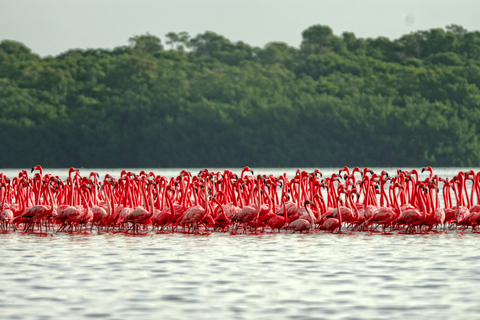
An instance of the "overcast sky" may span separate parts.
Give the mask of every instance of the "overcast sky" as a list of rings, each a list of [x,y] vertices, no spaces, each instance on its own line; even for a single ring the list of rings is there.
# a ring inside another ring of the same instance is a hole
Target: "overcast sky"
[[[262,47],[269,42],[280,41],[296,47],[301,44],[301,33],[310,26],[320,24],[329,26],[337,36],[346,31],[353,32],[358,38],[376,38],[382,35],[393,40],[412,32],[455,24],[460,25],[470,31],[480,30],[480,0],[474,0],[324,0],[141,0],[0,0],[0,40],[13,40],[21,42],[41,56],[56,55],[71,49],[103,48],[108,49],[129,44],[128,39],[133,36],[149,33],[158,36],[165,45],[165,33],[187,31],[193,37],[206,31],[212,31],[224,36],[232,42],[243,41],[252,46]]]

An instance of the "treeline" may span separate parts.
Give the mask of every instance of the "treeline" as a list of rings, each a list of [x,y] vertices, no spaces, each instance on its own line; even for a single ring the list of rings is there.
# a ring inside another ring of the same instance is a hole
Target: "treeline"
[[[234,43],[217,33],[207,32],[192,38],[185,32],[167,34],[165,46],[158,37],[148,34],[130,38],[130,45],[108,50],[70,50],[55,57],[40,57],[23,44],[7,40],[0,42],[0,167],[29,167],[38,164],[48,167],[239,167],[247,165],[260,167],[397,166],[480,166],[480,31],[470,32],[457,25],[408,34],[396,40],[386,38],[362,39],[349,32],[336,37],[328,26],[315,25],[302,32],[303,41],[298,49],[275,41],[262,48],[253,47],[243,42]]]

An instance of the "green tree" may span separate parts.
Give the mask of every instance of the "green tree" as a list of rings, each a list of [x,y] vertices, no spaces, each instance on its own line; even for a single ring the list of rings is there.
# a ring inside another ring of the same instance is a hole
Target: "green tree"
[[[161,40],[157,36],[151,35],[148,33],[145,35],[135,36],[129,39],[130,43],[133,48],[142,52],[151,53],[158,51],[163,50],[163,45],[161,44]]]

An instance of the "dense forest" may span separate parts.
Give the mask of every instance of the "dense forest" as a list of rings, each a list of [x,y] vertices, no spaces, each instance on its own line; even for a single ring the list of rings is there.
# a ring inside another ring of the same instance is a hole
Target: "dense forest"
[[[192,37],[184,32],[167,34],[165,44],[155,35],[148,34],[131,37],[129,46],[120,46],[112,50],[71,50],[54,57],[40,57],[23,44],[8,39],[0,42],[0,168],[31,167],[38,164],[48,167],[240,167],[245,165],[271,167],[412,166],[480,166],[480,31],[471,32],[457,25],[411,33],[395,40],[382,37],[363,39],[346,32],[337,37],[328,26],[316,25],[304,30],[299,49],[280,42],[272,42],[259,49],[242,42],[233,42],[212,31]]]

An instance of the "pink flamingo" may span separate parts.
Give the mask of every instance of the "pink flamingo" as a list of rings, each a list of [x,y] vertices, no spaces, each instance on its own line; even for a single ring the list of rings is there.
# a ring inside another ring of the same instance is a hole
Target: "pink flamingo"
[[[242,171],[241,174],[241,179],[244,179],[244,175],[247,171],[252,173],[253,176],[254,172],[254,171],[247,166],[245,166]]]
[[[189,225],[193,227],[193,232],[199,233],[199,225],[203,220],[209,213],[209,197],[208,192],[209,194],[208,184],[210,173],[205,169],[202,173],[202,178],[203,182],[204,190],[203,190],[205,198],[205,208],[200,205],[192,206],[186,210],[182,219],[180,222],[181,225]]]
[[[439,194],[439,189],[438,184],[440,179],[439,179],[438,175],[434,175],[435,181],[435,183],[432,188],[432,189],[435,193],[435,203],[434,208],[435,212],[434,214],[433,223],[437,226],[439,225],[444,226],[445,224],[445,212],[443,208],[441,207],[440,202],[441,202]],[[431,201],[432,201],[433,204],[433,198]]]
[[[382,232],[385,232],[386,227],[391,225],[399,218],[400,214],[400,210],[397,199],[398,195],[395,195],[395,190],[394,192],[395,185],[390,186],[390,190],[393,194],[394,207],[388,206],[384,206],[378,207],[373,214],[367,221],[367,229],[370,224],[382,225]],[[399,191],[398,193],[400,193],[400,189]]]
[[[302,218],[297,219],[294,221],[288,224],[285,228],[287,230],[291,230],[294,232],[301,232],[306,231],[307,233],[310,229],[314,228],[315,222],[314,216],[310,209],[306,206],[308,205],[306,204],[315,206],[314,205],[313,201],[306,200],[304,203],[305,210],[307,211],[309,215],[310,221],[307,220]]]
[[[323,223],[321,227],[321,229],[325,230],[328,232],[332,233],[336,230],[338,229],[338,233],[341,233],[341,227],[343,222],[342,219],[342,214],[337,214],[337,217],[333,217],[332,215],[327,215],[326,219]],[[337,213],[340,207],[341,207],[342,201],[341,197],[337,197],[337,203],[336,201],[337,207]]]
[[[13,224],[13,220],[14,216],[13,212],[10,208],[5,209],[5,203],[7,196],[8,192],[5,191],[2,198],[2,203],[0,211],[0,219],[2,223],[2,229],[4,225],[6,230],[10,224],[15,228]],[[7,190],[7,185],[6,183],[2,183],[0,189],[1,187],[2,191],[4,186]]]
[[[35,224],[40,222],[41,220],[46,218],[52,216],[52,217],[56,215],[55,204],[52,192],[51,193],[50,183],[47,183],[46,187],[47,189],[48,195],[50,198],[50,207],[46,205],[35,205],[26,210],[23,214],[16,218],[14,221],[17,225],[23,222],[27,224],[25,231],[30,230],[33,232]],[[41,224],[39,224],[40,228],[40,232],[42,232],[41,228]]]
[[[165,189],[164,196],[166,198],[169,208],[166,208],[159,213],[155,218],[155,221],[157,225],[161,227],[160,231],[164,231],[163,230],[166,226],[172,222],[175,216],[175,207],[173,203],[172,198],[170,194],[173,193],[173,187],[169,186],[168,185]]]
[[[242,224],[244,225],[244,232],[246,232],[247,226],[249,223],[257,221],[259,214],[261,210],[261,191],[260,184],[263,177],[260,175],[258,175],[256,180],[257,188],[256,187],[258,197],[258,201],[256,207],[252,205],[245,206],[235,214],[232,218],[232,222],[236,223],[237,225],[236,229],[238,229],[239,225]]]
[[[140,181],[139,186],[141,190],[142,198],[143,196],[144,207],[138,205],[136,208],[129,212],[125,219],[125,222],[129,222],[133,224],[131,228],[135,234],[139,232],[139,225],[147,223],[154,215],[153,200],[151,196],[151,188],[152,184],[150,183],[148,184],[150,199],[150,207],[147,202],[146,190],[145,192],[146,177],[144,176],[137,179]]]
[[[288,195],[284,195],[282,200],[283,212],[283,216],[277,214],[268,221],[268,225],[274,232],[276,228],[280,233],[280,229],[284,227],[288,220],[287,213],[287,211],[285,207],[285,204],[288,199]]]
[[[417,195],[420,205],[420,209],[416,208],[410,208],[403,210],[397,222],[399,224],[403,224],[407,226],[406,232],[410,232],[413,233],[416,226],[421,225],[425,220],[427,216],[426,207],[425,208],[424,198],[421,192],[417,190]],[[418,190],[423,190],[424,186],[423,183],[418,182],[416,188]]]
[[[85,185],[80,188],[80,195],[83,200],[85,204],[85,208],[82,208],[80,217],[79,218],[76,222],[77,225],[80,225],[80,231],[82,230],[82,226],[85,226],[85,230],[87,226],[87,225],[93,221],[94,214],[93,213],[90,207],[90,205],[85,194],[90,192],[89,188],[88,187],[90,186]]]
[[[226,211],[227,205],[221,203],[226,201],[223,191],[217,191],[216,196],[211,200],[217,205],[214,210],[213,218],[214,222],[210,225],[213,227],[214,231],[218,230],[227,231],[231,223],[231,218],[233,215],[229,217]]]
[[[455,219],[457,224],[470,214],[468,207],[465,205],[465,201],[463,197],[463,192],[466,188],[465,183],[464,174],[465,173],[461,172],[452,180],[456,183],[453,184],[455,196],[456,196],[456,202],[457,202],[455,207],[453,207]]]

